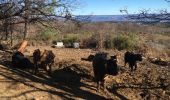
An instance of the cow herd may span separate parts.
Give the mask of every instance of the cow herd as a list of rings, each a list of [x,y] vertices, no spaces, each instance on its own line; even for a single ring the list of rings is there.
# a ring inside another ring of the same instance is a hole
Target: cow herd
[[[104,52],[99,52],[94,55],[89,55],[88,58],[81,58],[81,60],[83,60],[92,62],[93,71],[94,75],[94,79],[97,84],[98,88],[96,89],[99,89],[101,85],[104,86],[104,78],[108,73],[108,75],[112,75],[114,76],[118,75],[119,68],[117,64],[117,56],[115,55],[110,56],[110,58],[106,57],[108,56],[108,53]],[[42,53],[39,49],[35,49],[32,55],[33,59],[33,63],[31,63],[31,61],[20,52],[19,51],[14,53],[12,57],[12,62],[13,66],[20,67],[33,67],[34,70],[33,71],[34,74],[38,74],[37,73],[40,68],[45,70],[50,76],[52,67],[51,69],[54,62],[55,56],[55,54],[51,51],[53,50],[44,50]],[[132,52],[126,52],[124,55],[124,59],[125,65],[124,65],[125,67],[127,62],[131,71],[135,71],[137,68],[137,61],[142,61],[142,55],[140,54],[136,54]]]
[[[104,78],[106,74],[114,76],[118,75],[119,68],[117,64],[117,57],[116,55],[112,56],[111,55],[109,59],[107,59],[107,56],[108,54],[104,52],[99,52],[94,55],[89,55],[88,58],[81,58],[81,60],[90,61],[92,62],[93,69],[95,82],[97,83],[98,90],[100,87],[101,84],[104,88]],[[137,69],[137,61],[142,61],[142,55],[140,54],[136,54],[132,52],[128,52],[128,50],[124,55],[125,66],[124,64],[125,67],[127,62],[129,65],[129,69],[130,67],[131,72]],[[132,67],[136,66],[135,67],[135,68]]]
[[[52,69],[51,67],[54,62],[55,56],[53,52],[51,51],[53,50],[44,50],[44,52],[42,52],[38,49],[34,50],[32,57],[33,55],[33,63],[26,57],[20,52],[19,51],[15,52],[12,56],[12,64],[14,67],[25,68],[31,68],[35,69],[33,71],[34,74],[38,74],[37,73],[40,68],[45,70],[48,74],[51,74],[51,69]]]

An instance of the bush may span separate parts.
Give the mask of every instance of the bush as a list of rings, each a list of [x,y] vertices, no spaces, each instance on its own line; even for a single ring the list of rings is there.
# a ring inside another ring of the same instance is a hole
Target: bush
[[[41,35],[42,39],[47,40],[52,39],[57,36],[57,34],[61,33],[57,30],[52,28],[44,28],[46,29],[42,30]]]
[[[67,44],[71,43],[71,44],[78,41],[78,38],[76,37],[66,37],[68,38],[64,38],[63,41],[62,39],[63,43]]]
[[[114,48],[113,39],[109,33],[108,35],[106,35],[105,43],[104,44],[105,48],[111,49],[109,48]]]
[[[97,39],[94,37],[92,36],[88,38],[82,40],[82,44],[81,45],[85,48],[96,48],[98,40],[97,42]]]
[[[131,44],[130,45],[130,41],[128,37],[126,36],[121,35],[116,37],[113,39],[113,44],[116,49],[121,50],[129,48]]]
[[[79,42],[79,39],[77,34],[68,34],[64,36],[62,40],[62,41],[66,47],[72,47],[74,42]]]
[[[137,41],[136,35],[135,34],[131,34],[127,35],[120,34],[118,35],[117,36],[113,38],[111,37],[105,41],[105,47],[108,48],[114,48],[119,50],[128,49],[132,49],[136,46],[137,42],[136,39]]]

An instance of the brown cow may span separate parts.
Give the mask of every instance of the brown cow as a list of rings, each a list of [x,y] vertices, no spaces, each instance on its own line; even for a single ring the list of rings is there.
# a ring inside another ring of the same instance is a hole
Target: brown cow
[[[45,51],[41,54],[40,50],[38,49],[36,49],[33,53],[33,57],[35,69],[35,75],[37,73],[38,69],[39,68],[43,68],[44,69],[49,73],[47,74],[51,74],[52,67],[51,69],[51,67],[54,62],[55,55],[54,54],[52,51],[53,50],[43,50]]]

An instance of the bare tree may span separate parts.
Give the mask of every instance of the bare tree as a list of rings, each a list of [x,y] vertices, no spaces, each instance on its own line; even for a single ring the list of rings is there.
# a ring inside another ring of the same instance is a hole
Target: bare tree
[[[139,21],[145,21],[148,22],[146,21],[153,22],[169,22],[170,20],[170,13],[166,10],[162,10],[158,13],[150,13],[149,10],[144,10],[140,11],[140,14],[133,15],[129,15],[129,18],[132,19]]]
[[[140,10],[138,14],[134,14],[132,15],[128,14],[128,10],[126,9],[121,9],[120,12],[125,13],[127,14],[129,19],[132,20],[144,22],[154,22],[152,23],[159,22],[165,22],[169,23],[170,21],[170,13],[167,9],[163,9],[156,12],[154,12],[150,10],[144,9],[145,10]],[[163,0],[166,2],[169,4],[170,4],[170,0]]]
[[[27,28],[29,23],[41,23],[42,25],[46,25],[45,22],[50,22],[48,21],[55,20],[60,18],[67,19],[71,19],[72,16],[70,12],[77,6],[77,0],[4,0],[0,1],[0,22],[3,24],[1,25],[8,24],[8,25],[24,23],[24,26],[23,39],[26,39],[27,33]],[[9,23],[3,23],[1,22],[8,19]],[[11,23],[9,19],[11,19],[12,22]]]

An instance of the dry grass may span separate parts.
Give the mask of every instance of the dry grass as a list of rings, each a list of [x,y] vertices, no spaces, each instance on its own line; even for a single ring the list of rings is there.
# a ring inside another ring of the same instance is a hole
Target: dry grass
[[[42,70],[37,76],[26,70],[22,70],[16,69],[10,66],[11,55],[7,54],[3,52],[0,52],[0,84],[2,87],[0,91],[0,99],[12,99],[21,100],[26,99],[47,100],[70,99],[102,99],[125,100],[130,99],[137,100],[141,100],[145,99],[154,100],[158,99],[165,100],[170,100],[170,87],[163,87],[170,84],[169,66],[162,66],[156,65],[151,63],[146,59],[139,63],[137,71],[131,74],[128,67],[123,67],[124,63],[123,57],[126,50],[119,51],[115,49],[104,49],[103,51],[107,52],[111,55],[118,55],[118,64],[120,67],[120,72],[118,76],[109,76],[107,85],[111,95],[109,96],[102,91],[98,93],[95,90],[97,85],[93,82],[92,77],[93,77],[92,66],[90,62],[81,61],[81,58],[87,57],[91,54],[95,54],[97,51],[90,49],[73,49],[63,48],[59,49],[55,48],[51,48],[52,40],[48,41],[40,41],[41,37],[30,37],[29,41],[29,45],[25,53],[26,56],[30,56],[34,50],[38,48],[43,51],[45,49],[52,50],[56,56],[55,63],[53,67],[53,73],[52,77],[47,76]],[[77,36],[81,41],[99,33],[103,34],[107,33],[114,37],[119,33],[141,33],[137,35],[138,39],[138,43],[137,47],[132,51],[142,53],[146,58],[155,57],[160,58],[166,61],[170,61],[170,51],[169,44],[170,36],[166,34],[150,34],[153,33],[164,33],[163,31],[164,28],[156,26],[144,26],[128,23],[121,24],[109,23],[90,23],[84,24],[81,28],[77,29],[74,25],[72,27],[68,22],[65,26],[61,27],[61,33],[65,34],[59,34],[56,38],[63,38],[66,34],[68,37]],[[21,40],[15,40],[16,43]],[[158,32],[158,28],[162,30]],[[63,28],[67,26],[67,29]],[[165,31],[168,32],[168,29]]]

